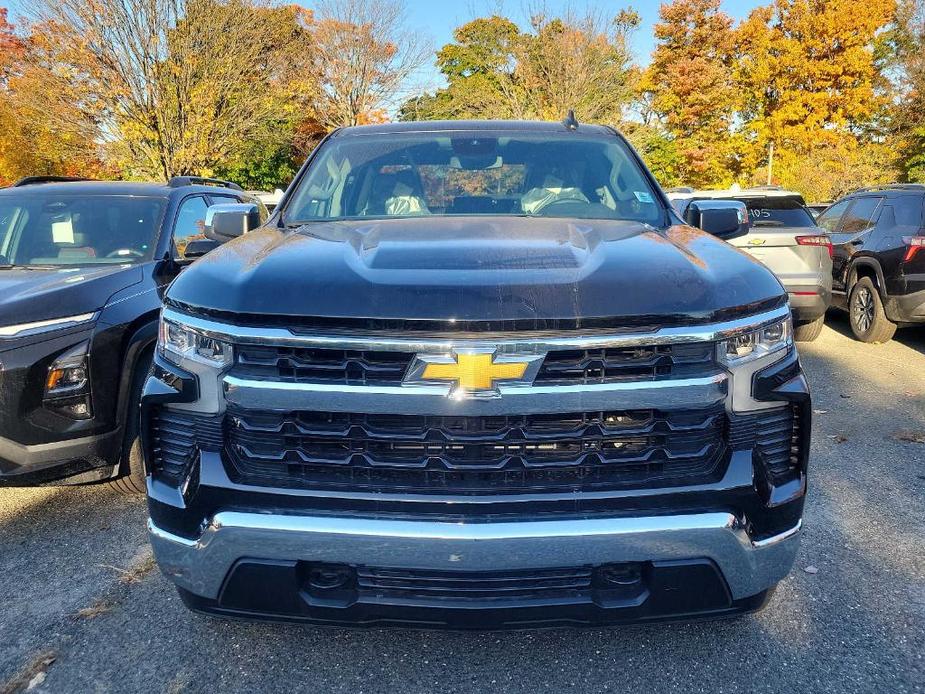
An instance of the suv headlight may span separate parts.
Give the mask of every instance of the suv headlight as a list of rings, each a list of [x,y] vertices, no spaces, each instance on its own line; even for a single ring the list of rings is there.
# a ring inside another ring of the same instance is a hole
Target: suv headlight
[[[789,317],[758,329],[740,334],[719,342],[718,347],[720,361],[731,368],[773,356],[781,356],[793,345],[792,324]]]
[[[190,360],[216,368],[224,368],[232,363],[232,349],[231,345],[180,323],[162,317],[159,325],[158,349],[160,354],[169,361],[181,365],[182,360]]]

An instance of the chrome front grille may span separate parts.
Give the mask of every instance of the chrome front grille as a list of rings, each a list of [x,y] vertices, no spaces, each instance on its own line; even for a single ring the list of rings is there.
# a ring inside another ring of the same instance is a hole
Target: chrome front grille
[[[358,386],[397,385],[401,384],[415,356],[414,352],[383,350],[355,350],[253,345],[242,345],[237,348],[232,375],[236,377],[293,383],[319,383]],[[713,342],[688,344],[548,351],[535,379],[537,384],[588,384],[638,380],[655,380],[703,375],[716,370],[715,349]]]

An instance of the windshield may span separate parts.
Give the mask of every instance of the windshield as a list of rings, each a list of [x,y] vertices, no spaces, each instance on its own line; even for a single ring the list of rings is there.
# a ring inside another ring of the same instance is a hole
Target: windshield
[[[149,260],[153,257],[156,232],[164,209],[164,200],[158,198],[89,194],[59,194],[49,191],[0,196],[0,265],[22,266],[124,264]]]
[[[664,222],[664,210],[637,161],[618,137],[583,137],[573,133],[532,135],[519,133],[507,135],[476,132],[336,136],[323,146],[296,190],[283,216],[289,225],[325,220],[441,215],[519,215],[641,221],[658,227]]]
[[[740,199],[748,209],[752,225],[757,226],[814,227],[816,223],[812,216],[804,206],[796,198],[778,197],[744,197]]]

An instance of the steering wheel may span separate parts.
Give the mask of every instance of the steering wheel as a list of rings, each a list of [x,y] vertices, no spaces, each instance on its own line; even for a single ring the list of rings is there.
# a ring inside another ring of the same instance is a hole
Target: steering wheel
[[[144,257],[143,253],[134,249],[118,249],[109,253],[104,257],[109,258],[119,258],[123,257],[138,258]]]

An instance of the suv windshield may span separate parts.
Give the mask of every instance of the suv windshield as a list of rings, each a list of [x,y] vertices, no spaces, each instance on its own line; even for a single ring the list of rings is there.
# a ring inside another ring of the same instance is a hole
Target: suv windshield
[[[322,220],[440,215],[514,215],[633,220],[661,226],[665,218],[664,210],[641,168],[620,137],[585,137],[572,133],[532,135],[528,133],[439,132],[431,133],[362,135],[335,137],[324,145],[299,184],[283,216],[290,225]]]
[[[816,223],[809,212],[800,201],[794,198],[770,197],[744,197],[740,199],[748,209],[752,225],[760,226],[811,227],[815,227]]]
[[[153,256],[156,231],[166,202],[159,198],[114,195],[60,194],[49,191],[0,196],[0,265],[24,266],[122,264],[150,260]]]

